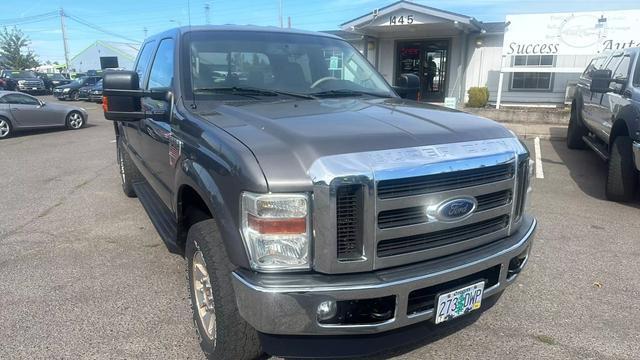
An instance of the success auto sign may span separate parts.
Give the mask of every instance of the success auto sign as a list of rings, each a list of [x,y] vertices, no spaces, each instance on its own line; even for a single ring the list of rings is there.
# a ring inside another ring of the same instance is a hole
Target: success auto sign
[[[640,46],[640,10],[627,10],[621,11],[535,14],[519,15],[506,15],[507,24],[503,45],[503,55],[591,55],[609,50],[615,50],[635,46]]]

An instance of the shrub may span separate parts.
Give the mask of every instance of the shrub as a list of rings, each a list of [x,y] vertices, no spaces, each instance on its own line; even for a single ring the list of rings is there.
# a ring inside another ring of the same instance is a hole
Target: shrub
[[[468,107],[480,108],[486,106],[488,102],[489,98],[489,89],[486,87],[471,87],[468,91],[469,100],[467,104]]]

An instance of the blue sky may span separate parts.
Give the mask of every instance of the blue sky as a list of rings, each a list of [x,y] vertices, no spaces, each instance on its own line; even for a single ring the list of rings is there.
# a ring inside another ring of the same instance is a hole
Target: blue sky
[[[2,0],[2,13],[0,17],[0,27],[15,24],[31,38],[32,47],[41,61],[50,60],[64,61],[59,17],[50,16],[41,21],[29,17],[56,11],[62,6],[66,13],[122,36],[140,40],[144,37],[144,27],[148,29],[149,35],[182,24],[188,24],[187,0]],[[506,14],[608,10],[640,8],[639,0],[518,0],[444,0],[434,1],[414,0],[414,2],[474,17],[481,21],[503,21]],[[311,30],[326,30],[337,29],[339,24],[394,2],[394,0],[327,0],[317,1],[283,0],[283,10],[285,21],[288,15],[292,18],[293,27]],[[279,0],[190,0],[192,24],[205,24],[204,6],[207,2],[211,8],[210,15],[212,24],[237,24],[278,25]],[[117,37],[109,35],[67,19],[67,29],[71,57],[97,40],[127,41]]]

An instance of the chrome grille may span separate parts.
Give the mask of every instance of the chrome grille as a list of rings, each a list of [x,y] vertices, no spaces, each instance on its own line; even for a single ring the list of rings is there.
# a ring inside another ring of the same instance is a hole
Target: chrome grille
[[[413,252],[426,250],[454,243],[461,242],[498,232],[505,229],[509,223],[509,216],[505,215],[499,217],[467,225],[430,233],[386,240],[379,242],[377,246],[377,256],[384,257],[398,255]]]
[[[314,270],[328,273],[348,273],[369,271],[436,259],[463,252],[503,239],[519,226],[516,209],[523,170],[520,160],[527,155],[527,149],[515,138],[500,139],[328,156],[318,159],[309,170],[314,186]],[[462,197],[475,199],[478,205],[470,215],[456,221],[442,221],[433,210],[450,200]]]
[[[383,199],[409,196],[439,192],[465,187],[475,186],[503,180],[511,178],[514,173],[514,164],[504,164],[500,165],[449,173],[445,173],[425,176],[396,179],[381,181],[378,185],[378,196]]]

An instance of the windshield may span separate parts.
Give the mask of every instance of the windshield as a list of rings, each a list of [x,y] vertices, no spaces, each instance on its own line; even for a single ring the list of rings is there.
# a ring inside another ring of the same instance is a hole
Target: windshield
[[[360,53],[345,41],[328,37],[286,33],[254,32],[228,32],[221,36],[213,32],[201,32],[187,34],[188,53],[190,57],[192,85],[187,87],[191,89],[196,98],[227,97],[241,95],[243,90],[258,89],[293,95],[316,95],[365,96],[395,97],[394,93],[386,82]],[[222,91],[231,89],[239,91]]]
[[[87,81],[88,77],[81,77],[76,79],[72,82],[75,84],[82,85]]]
[[[53,74],[49,76],[52,80],[66,80],[66,78],[61,74]]]
[[[33,72],[29,71],[9,71],[4,73],[7,78],[36,78],[36,76]]]

